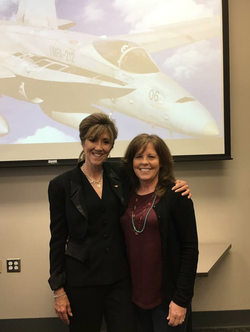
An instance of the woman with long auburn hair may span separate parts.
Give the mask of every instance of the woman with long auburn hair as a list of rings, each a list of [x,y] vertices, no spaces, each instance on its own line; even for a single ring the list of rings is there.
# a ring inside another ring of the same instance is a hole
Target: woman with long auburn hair
[[[163,140],[156,135],[141,134],[135,137],[130,143],[123,159],[132,184],[132,188],[127,209],[121,218],[121,223],[124,234],[130,268],[132,285],[132,300],[135,305],[142,332],[160,332],[173,331],[184,332],[187,328],[191,305],[198,258],[198,241],[195,216],[192,200],[172,191],[175,180],[173,168],[173,160],[169,149]]]

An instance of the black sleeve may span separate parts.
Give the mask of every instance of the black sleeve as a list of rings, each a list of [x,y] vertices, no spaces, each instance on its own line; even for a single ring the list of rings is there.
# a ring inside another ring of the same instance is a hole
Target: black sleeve
[[[51,233],[50,246],[50,277],[48,281],[52,290],[54,290],[64,286],[65,280],[64,262],[65,252],[65,247],[68,236],[68,231],[66,218],[65,205],[65,196],[62,188],[59,190],[53,179],[49,184],[48,193],[49,200],[50,206],[50,229]]]
[[[192,200],[178,193],[174,197],[174,202],[171,214],[176,226],[178,239],[180,244],[180,261],[179,272],[177,280],[175,293],[172,301],[181,306],[185,307],[191,300],[193,296],[193,292],[198,260],[198,240],[196,222],[194,208]]]

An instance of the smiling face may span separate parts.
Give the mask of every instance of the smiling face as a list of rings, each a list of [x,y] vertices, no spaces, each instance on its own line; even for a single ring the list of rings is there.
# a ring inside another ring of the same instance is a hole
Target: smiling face
[[[102,164],[107,158],[112,148],[112,144],[110,136],[108,132],[104,131],[100,136],[90,136],[87,140],[86,138],[84,142],[82,145],[83,148],[85,153],[85,163],[86,167],[97,167],[102,165]]]
[[[133,159],[133,169],[141,184],[152,185],[156,186],[158,182],[158,178],[160,167],[161,167],[159,157],[152,143],[148,143],[145,150],[141,149],[136,153]]]

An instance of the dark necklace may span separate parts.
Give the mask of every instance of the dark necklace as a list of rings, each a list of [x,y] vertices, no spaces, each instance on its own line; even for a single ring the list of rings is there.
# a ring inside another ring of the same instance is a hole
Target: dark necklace
[[[153,202],[152,200],[152,204],[151,202],[151,200],[143,210],[139,218],[139,221],[143,221],[142,220],[143,215],[147,208],[148,208],[148,210],[144,219],[143,225],[141,230],[137,229],[135,225],[135,221],[136,215],[135,216],[136,209],[136,205],[138,201],[138,197],[136,193],[136,195],[132,212],[131,216],[132,222],[132,226],[136,236],[137,235],[138,235],[144,231],[146,224],[148,216],[154,205],[156,199],[156,195],[157,194],[153,193],[152,198]]]

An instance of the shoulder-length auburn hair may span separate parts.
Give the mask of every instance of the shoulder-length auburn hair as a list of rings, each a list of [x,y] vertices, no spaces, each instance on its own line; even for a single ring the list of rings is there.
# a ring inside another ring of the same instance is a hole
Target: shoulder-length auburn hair
[[[166,144],[159,136],[146,134],[145,133],[137,136],[132,140],[128,146],[123,159],[124,164],[130,178],[133,190],[137,190],[139,187],[139,180],[135,173],[133,169],[133,161],[135,156],[139,151],[144,152],[148,144],[151,143],[153,146],[159,158],[160,168],[158,178],[158,183],[156,187],[156,195],[160,197],[164,195],[168,187],[172,186],[175,181],[173,160],[172,156],[168,147]]]

